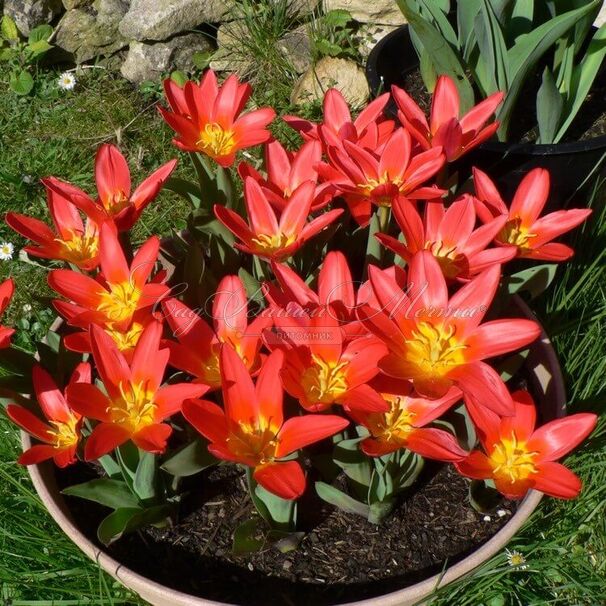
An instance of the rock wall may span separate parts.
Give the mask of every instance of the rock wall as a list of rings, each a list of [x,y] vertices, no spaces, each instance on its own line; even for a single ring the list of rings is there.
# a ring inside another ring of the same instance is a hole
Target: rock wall
[[[62,50],[67,58],[77,64],[112,57],[112,65],[119,65],[122,75],[135,84],[150,80],[156,80],[175,69],[190,71],[194,65],[194,55],[201,52],[211,57],[210,66],[218,71],[233,71],[244,73],[254,68],[254,62],[243,43],[249,35],[239,0],[4,0],[4,13],[12,16],[21,32],[26,36],[32,28],[43,23],[51,23],[57,28],[53,43]],[[300,75],[293,89],[293,102],[300,103],[320,97],[324,88],[335,85],[343,91],[354,106],[364,104],[369,92],[362,70],[351,58],[314,56],[313,39],[316,20],[329,11],[346,10],[353,16],[360,56],[365,57],[376,42],[404,21],[394,0],[287,0],[286,15],[292,26],[277,43],[278,50],[290,64],[294,76]],[[264,0],[265,3],[277,3],[285,0]]]

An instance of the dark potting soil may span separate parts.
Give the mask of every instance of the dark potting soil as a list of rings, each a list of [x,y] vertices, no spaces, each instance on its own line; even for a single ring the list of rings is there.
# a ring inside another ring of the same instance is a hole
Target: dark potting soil
[[[606,135],[606,67],[604,67],[594,82],[593,86],[568,130],[560,143],[583,141]],[[510,122],[510,142],[531,142],[536,139],[538,132],[536,116],[536,94],[541,82],[537,71],[534,78],[530,78],[521,93],[519,99],[529,99],[529,105],[524,106],[520,105],[515,111],[513,118]],[[419,105],[428,116],[431,108],[431,95],[426,89],[419,70],[415,69],[404,74],[402,86],[407,92]]]
[[[515,513],[517,503],[504,500],[500,508],[506,515],[492,515],[489,522],[471,507],[467,496],[468,482],[447,465],[428,464],[416,486],[381,526],[373,525],[363,518],[337,510],[311,495],[300,511],[311,511],[314,517],[304,521],[306,535],[296,550],[284,554],[270,546],[260,552],[238,556],[231,554],[233,530],[253,514],[242,471],[230,466],[220,466],[193,478],[188,496],[183,500],[175,525],[164,529],[150,528],[125,536],[105,550],[126,566],[158,582],[187,593],[225,602],[250,606],[284,605],[291,606],[327,605],[369,598],[405,587],[440,572],[446,565],[461,559],[492,537]],[[97,524],[109,511],[103,507],[72,497],[67,500],[77,522],[88,536],[94,537]],[[84,481],[98,474],[93,468],[81,465],[56,472],[60,486]]]

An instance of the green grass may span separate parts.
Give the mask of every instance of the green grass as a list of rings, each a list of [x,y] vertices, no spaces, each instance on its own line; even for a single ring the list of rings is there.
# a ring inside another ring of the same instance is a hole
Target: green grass
[[[55,74],[43,74],[39,94],[22,100],[9,93],[0,94],[0,211],[14,210],[45,217],[44,193],[37,179],[51,173],[91,190],[94,152],[101,142],[118,142],[130,161],[134,184],[176,153],[170,142],[172,134],[156,115],[153,98],[139,94],[127,84],[103,70],[94,69],[79,75],[76,91],[59,95],[53,90]],[[583,478],[586,487],[578,500],[569,503],[546,498],[510,546],[525,555],[529,568],[518,571],[507,564],[504,552],[499,554],[470,577],[440,592],[434,604],[447,606],[575,604],[595,605],[606,602],[606,454],[606,428],[603,416],[596,434],[566,462]],[[82,555],[53,523],[31,486],[26,471],[13,463],[20,449],[16,430],[0,417],[0,599],[10,605],[141,604]],[[559,269],[550,293],[535,304],[554,341],[565,371],[571,412],[590,410],[603,413],[606,396],[606,341],[603,336],[606,325],[606,203],[604,190],[594,198],[595,216],[577,236],[575,260]],[[19,344],[26,347],[42,335],[52,317],[42,311],[50,294],[45,283],[45,269],[16,260],[0,263],[0,279],[12,274],[17,283],[17,295],[7,314],[8,321],[26,326]],[[138,242],[155,232],[166,234],[183,223],[187,210],[179,200],[164,192],[145,213],[134,234]],[[289,111],[286,91],[292,76],[278,65],[272,74],[266,70],[258,83],[258,104],[272,98],[283,112]],[[0,241],[12,241],[17,250],[24,242],[1,224]],[[5,84],[8,74],[0,72],[0,83]],[[33,305],[32,312],[22,311],[25,303]],[[305,111],[309,117],[318,109],[312,106]],[[262,54],[261,39],[254,54]]]

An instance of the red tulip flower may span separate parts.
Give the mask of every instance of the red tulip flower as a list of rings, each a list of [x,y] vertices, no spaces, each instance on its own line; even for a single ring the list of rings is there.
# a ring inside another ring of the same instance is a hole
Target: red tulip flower
[[[217,458],[242,464],[252,468],[254,479],[268,491],[282,498],[292,500],[301,496],[305,489],[305,475],[300,465],[296,460],[284,461],[279,460],[304,447],[342,431],[349,424],[345,418],[331,415],[306,415],[283,420],[283,395],[279,375],[283,360],[282,351],[274,351],[264,362],[255,385],[239,355],[227,343],[221,347],[221,371],[225,411],[216,404],[205,400],[187,400],[183,406],[183,413],[188,422],[210,442],[207,450]]]
[[[548,422],[536,429],[536,406],[528,392],[518,391],[513,394],[514,406],[514,416],[502,418],[490,413],[477,416],[474,421],[478,426],[483,452],[476,450],[471,452],[468,457],[455,464],[461,474],[474,479],[492,479],[498,491],[511,500],[522,498],[531,488],[557,498],[572,499],[578,495],[582,487],[581,480],[571,471],[556,461],[578,446],[596,427],[597,415],[589,413],[581,413]]]
[[[439,263],[445,277],[449,279],[459,278],[466,279],[496,264],[501,264],[512,259],[515,255],[515,249],[502,247],[487,249],[487,247],[504,226],[507,220],[504,216],[496,217],[478,229],[474,229],[476,221],[473,198],[465,194],[446,209],[441,200],[430,201],[426,204],[424,221],[410,200],[401,198],[394,203],[393,210],[397,222],[405,238],[406,243],[386,234],[376,234],[377,239],[385,246],[409,262],[416,253],[422,250],[429,250]]]
[[[355,220],[362,226],[367,225],[370,219],[372,205],[389,207],[397,199],[402,196],[412,199],[434,199],[445,192],[435,187],[421,187],[437,173],[446,161],[439,147],[413,156],[411,150],[412,145],[410,135],[401,127],[391,135],[380,153],[371,152],[349,141],[345,141],[342,148],[330,147],[328,151],[329,164],[319,164],[318,170],[322,178],[333,185],[344,197]]]
[[[341,92],[333,88],[326,92],[323,102],[323,123],[319,125],[295,116],[283,116],[284,121],[295,130],[306,140],[318,140],[322,142],[325,148],[332,146],[340,147],[345,140],[358,144],[363,149],[374,150],[379,150],[390,136],[394,128],[394,121],[384,119],[383,111],[389,99],[389,94],[385,93],[367,105],[365,109],[360,112],[357,118],[353,120],[348,106]]]
[[[95,385],[81,384],[69,385],[66,391],[68,404],[84,417],[100,421],[94,428],[86,443],[84,455],[87,461],[96,460],[129,440],[133,441],[139,448],[154,453],[162,453],[173,428],[163,421],[180,411],[183,400],[201,396],[206,390],[205,386],[180,382],[161,387],[169,355],[168,349],[160,349],[162,326],[159,322],[153,322],[145,330],[138,343],[129,365],[109,335],[99,326],[91,325],[91,339],[95,364],[106,391],[102,391]]]
[[[307,221],[314,199],[315,185],[312,181],[307,181],[300,185],[290,198],[278,220],[265,194],[258,183],[251,176],[245,179],[244,193],[246,206],[249,219],[249,226],[236,212],[223,206],[215,205],[214,212],[219,221],[242,241],[234,246],[247,253],[278,261],[290,257],[310,239],[325,228],[343,213],[342,209],[331,210],[308,222]]]
[[[22,429],[41,442],[28,449],[19,457],[18,462],[23,465],[36,464],[52,458],[57,466],[63,468],[75,462],[77,447],[81,438],[82,416],[68,405],[64,396],[48,372],[37,364],[33,369],[33,384],[37,401],[47,422],[41,420],[29,410],[19,405],[9,404],[6,409],[8,417]],[[67,386],[91,384],[91,369],[89,363],[81,363],[75,369]]]
[[[221,388],[220,359],[219,354],[221,343],[229,343],[238,354],[250,373],[258,372],[261,362],[260,350],[262,332],[271,322],[271,318],[260,316],[248,324],[248,302],[245,287],[238,276],[226,276],[219,284],[213,301],[212,314],[213,326],[211,327],[199,314],[173,297],[162,302],[162,309],[174,336],[179,342],[165,341],[170,351],[170,364],[175,367],[192,375],[195,381],[214,389]]]
[[[249,84],[241,84],[235,75],[229,76],[222,86],[218,85],[215,73],[208,69],[199,84],[188,80],[182,88],[171,79],[164,80],[164,89],[171,111],[159,108],[164,119],[178,135],[172,142],[181,150],[191,152],[200,152],[210,157],[223,167],[230,167],[234,162],[237,151],[268,141],[272,134],[266,129],[275,117],[275,111],[268,107],[241,114],[251,94],[252,90]]]
[[[66,261],[86,271],[95,270],[99,261],[98,255],[99,229],[97,221],[103,222],[104,218],[102,214],[97,212],[83,220],[73,200],[74,191],[82,198],[87,196],[80,190],[63,187],[61,181],[52,178],[42,180],[47,192],[47,204],[54,225],[54,229],[39,219],[12,212],[7,213],[6,222],[16,232],[34,243],[38,246],[27,246],[23,249],[29,254],[36,257]]]
[[[322,316],[329,313],[339,320],[344,336],[348,338],[366,335],[367,331],[359,321],[356,312],[356,287],[345,255],[338,251],[331,251],[326,254],[318,275],[315,291],[293,270],[287,264],[272,263],[272,270],[276,278],[277,286],[269,283],[264,284],[266,297],[271,305],[272,315],[287,313],[289,308],[293,303],[302,309],[307,316]]]
[[[533,169],[521,180],[509,209],[502,199],[495,185],[485,173],[475,168],[473,173],[476,192],[478,199],[476,203],[476,211],[483,222],[488,223],[496,217],[506,217],[506,223],[496,236],[495,240],[498,245],[514,247],[518,257],[537,260],[564,261],[570,258],[574,253],[573,249],[566,245],[552,242],[552,240],[582,223],[592,213],[591,209],[581,209],[561,210],[539,217],[549,196],[550,180],[548,171],[540,168]]]
[[[9,278],[0,285],[0,317],[4,312],[10,303],[10,302],[14,293],[14,284],[13,280]],[[16,331],[12,328],[0,326],[0,349],[10,347],[12,335]]]
[[[354,409],[348,413],[355,422],[367,428],[371,435],[360,442],[360,449],[369,456],[378,457],[403,449],[407,449],[426,458],[448,462],[459,461],[469,454],[461,448],[454,436],[445,430],[426,426],[446,412],[451,406],[461,398],[461,391],[455,387],[451,387],[445,396],[438,399],[427,399],[414,394],[412,384],[407,381],[398,381],[381,376],[373,384],[389,405],[389,411],[381,413],[366,413]]]
[[[311,207],[312,212],[319,210],[328,204],[334,195],[330,183],[318,184],[318,174],[315,168],[322,159],[322,145],[317,141],[312,140],[304,143],[297,152],[289,152],[277,141],[272,141],[265,146],[265,164],[267,172],[266,179],[250,165],[243,162],[238,168],[239,176],[245,181],[247,177],[251,177],[258,182],[271,205],[280,212],[284,210],[294,192],[306,181],[312,181],[317,185]]]
[[[395,281],[373,267],[369,268],[370,281],[376,297],[382,306],[381,310],[374,309],[369,305],[360,307],[358,314],[367,328],[382,340],[389,350],[389,355],[380,361],[379,366],[387,375],[412,381],[415,389],[422,396],[432,398],[443,397],[453,385],[501,415],[513,414],[513,407],[510,394],[496,371],[482,360],[516,350],[534,341],[541,333],[537,323],[524,319],[502,319],[481,323],[494,297],[500,278],[500,268],[496,265],[484,271],[463,286],[449,299],[447,285],[438,262],[429,251],[420,251],[412,258],[408,275],[407,288],[404,292]]]
[[[392,86],[392,95],[399,109],[398,116],[402,124],[423,149],[438,147],[442,148],[448,162],[452,162],[478,145],[492,137],[499,127],[498,120],[486,125],[503,99],[504,93],[500,92],[494,93],[478,104],[462,117],[460,117],[460,100],[458,90],[453,80],[448,76],[442,75],[438,79],[433,95],[429,123],[423,111],[404,90],[396,86]]]
[[[48,278],[49,285],[57,292],[72,301],[76,306],[70,308],[69,315],[76,320],[75,324],[86,322],[99,324],[123,331],[129,327],[136,311],[151,307],[169,290],[166,285],[147,282],[157,260],[159,248],[159,239],[155,236],[148,239],[135,255],[129,267],[114,230],[107,223],[101,227],[100,246],[100,264],[103,278],[94,279],[77,272],[63,269],[51,271]],[[65,309],[66,303],[56,302],[56,307],[60,312]]]
[[[333,405],[341,405],[347,409],[356,409],[368,411],[384,411],[388,408],[384,400],[367,384],[379,373],[378,362],[388,352],[380,340],[368,335],[345,343],[339,323],[330,307],[326,314],[309,317],[304,315],[276,316],[274,320],[275,332],[266,331],[265,340],[270,349],[278,348],[287,351],[282,372],[282,383],[289,394],[298,399],[303,408],[309,411],[318,412],[329,410]]]
[[[87,194],[76,195],[77,189],[69,184],[55,179],[53,186],[59,193],[67,196],[71,194],[71,201],[88,216],[93,217],[100,215],[114,222],[119,231],[128,231],[137,222],[143,211],[157,196],[170,176],[178,161],[172,160],[163,165],[148,177],[131,193],[131,184],[130,171],[126,160],[116,146],[109,144],[103,144],[98,150],[95,161],[95,177],[98,194],[98,198],[95,202]]]

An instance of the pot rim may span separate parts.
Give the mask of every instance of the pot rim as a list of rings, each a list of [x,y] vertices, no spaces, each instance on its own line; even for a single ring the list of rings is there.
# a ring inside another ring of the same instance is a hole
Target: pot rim
[[[474,149],[478,151],[486,151],[503,155],[509,154],[514,155],[526,155],[535,156],[571,154],[596,150],[603,148],[606,155],[606,135],[601,135],[587,140],[552,144],[520,143],[514,143],[491,141],[481,144]],[[395,38],[402,36],[403,32],[408,32],[408,24],[404,24],[383,37],[373,48],[368,57],[365,69],[365,74],[372,95],[376,96],[382,85],[381,77],[376,69],[377,59],[384,46]]]
[[[91,559],[113,577],[145,599],[163,600],[157,604],[169,604],[173,606],[230,606],[230,604],[196,596],[165,586],[128,568],[97,547],[73,522],[67,504],[57,489],[51,463],[47,462],[28,466],[28,471],[35,489],[49,513],[66,535]],[[397,606],[416,603],[451,582],[470,573],[506,546],[510,540],[535,510],[543,495],[532,489],[521,502],[515,514],[492,538],[458,562],[443,571],[417,583],[386,594],[353,602],[341,603],[337,606]],[[541,334],[532,348],[526,364],[530,366],[538,386],[544,391],[542,401],[553,401],[553,413],[558,417],[565,415],[566,398],[563,377],[555,351],[542,326]],[[512,299],[523,315],[536,320],[534,314],[525,302],[516,295]],[[21,430],[21,442],[24,450],[31,447],[33,443],[29,435]]]

